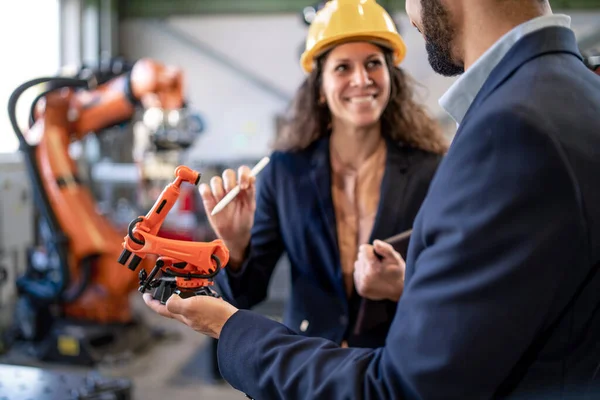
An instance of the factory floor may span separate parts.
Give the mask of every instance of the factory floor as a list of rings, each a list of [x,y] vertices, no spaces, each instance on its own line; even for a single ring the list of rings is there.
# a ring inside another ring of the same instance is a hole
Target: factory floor
[[[18,346],[11,347],[9,351],[0,356],[0,366],[28,366],[41,368],[44,372],[86,374],[97,372],[103,377],[111,379],[126,378],[132,383],[133,400],[159,400],[163,399],[192,400],[207,399],[216,400],[245,399],[244,394],[234,389],[223,381],[215,382],[211,373],[213,365],[211,355],[213,340],[191,330],[178,322],[160,317],[147,308],[139,296],[132,295],[133,308],[147,325],[166,333],[162,339],[127,360],[93,368],[43,363],[32,359]],[[32,397],[38,400],[54,400],[60,397],[39,394],[31,395],[31,382],[21,385],[5,374],[4,382],[0,382],[0,400],[27,400]],[[29,391],[27,395],[17,393],[19,389]],[[56,381],[53,377],[45,380]],[[45,393],[50,393],[50,389],[45,389]],[[268,311],[262,313],[269,315]]]
[[[103,371],[105,375],[127,377],[132,380],[134,392],[133,400],[157,400],[161,399],[194,400],[206,399],[223,400],[245,399],[244,395],[224,382],[212,382],[211,365],[211,339],[204,336],[177,322],[163,318],[153,313],[142,302],[139,306],[140,311],[151,325],[157,327],[162,327],[168,331],[170,337],[163,340],[150,348],[147,353],[134,357],[133,361],[125,364],[121,367],[111,367],[111,371]]]

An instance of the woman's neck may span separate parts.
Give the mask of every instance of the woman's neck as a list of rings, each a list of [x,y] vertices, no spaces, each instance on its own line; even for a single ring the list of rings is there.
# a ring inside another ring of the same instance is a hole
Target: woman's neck
[[[380,123],[371,127],[363,128],[333,127],[330,140],[330,145],[335,155],[342,164],[353,169],[358,169],[377,149],[383,139],[381,133]]]

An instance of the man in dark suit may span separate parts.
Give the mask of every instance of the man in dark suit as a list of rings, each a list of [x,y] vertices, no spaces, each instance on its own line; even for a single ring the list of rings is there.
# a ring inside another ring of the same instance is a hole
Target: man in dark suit
[[[175,318],[204,333],[219,338],[219,364],[225,380],[254,398],[317,399],[475,399],[504,397],[536,399],[600,397],[595,381],[600,360],[600,276],[596,272],[600,263],[600,79],[584,66],[567,16],[553,15],[546,0],[407,0],[407,13],[425,38],[431,66],[442,75],[462,75],[440,102],[460,126],[453,143],[437,172],[424,203],[416,219],[407,259],[404,291],[383,349],[343,349],[324,339],[303,338],[271,320],[211,298],[171,299],[165,308],[146,298],[150,307],[165,316]]]

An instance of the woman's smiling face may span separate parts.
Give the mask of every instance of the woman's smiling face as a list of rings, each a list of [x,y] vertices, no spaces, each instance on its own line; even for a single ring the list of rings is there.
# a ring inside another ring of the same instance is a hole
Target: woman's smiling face
[[[358,128],[370,127],[378,122],[390,98],[390,77],[383,51],[376,45],[366,42],[353,42],[339,45],[330,51],[323,64],[321,94],[321,102],[325,101],[331,113],[332,120],[347,126]]]

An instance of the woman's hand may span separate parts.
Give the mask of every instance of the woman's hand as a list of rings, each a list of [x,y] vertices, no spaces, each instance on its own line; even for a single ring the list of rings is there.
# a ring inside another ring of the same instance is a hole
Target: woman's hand
[[[362,297],[372,300],[380,300],[387,299],[397,302],[400,298],[402,294],[404,286],[405,263],[400,254],[394,250],[391,245],[377,239],[372,246],[365,244],[360,246],[357,259],[354,266],[354,280],[357,291]],[[376,256],[375,252],[381,256],[381,260]]]
[[[201,184],[199,189],[210,225],[220,239],[224,241],[230,252],[230,259],[228,267],[235,269],[243,263],[245,253],[250,241],[250,233],[254,220],[254,213],[256,208],[255,191],[255,178],[250,174],[250,170],[247,166],[243,166],[238,169],[237,180],[236,174],[232,169],[228,169],[223,172],[222,177],[215,176],[210,179],[210,186],[206,184]],[[222,198],[238,184],[240,185],[240,192],[225,208],[212,217],[211,212]]]

